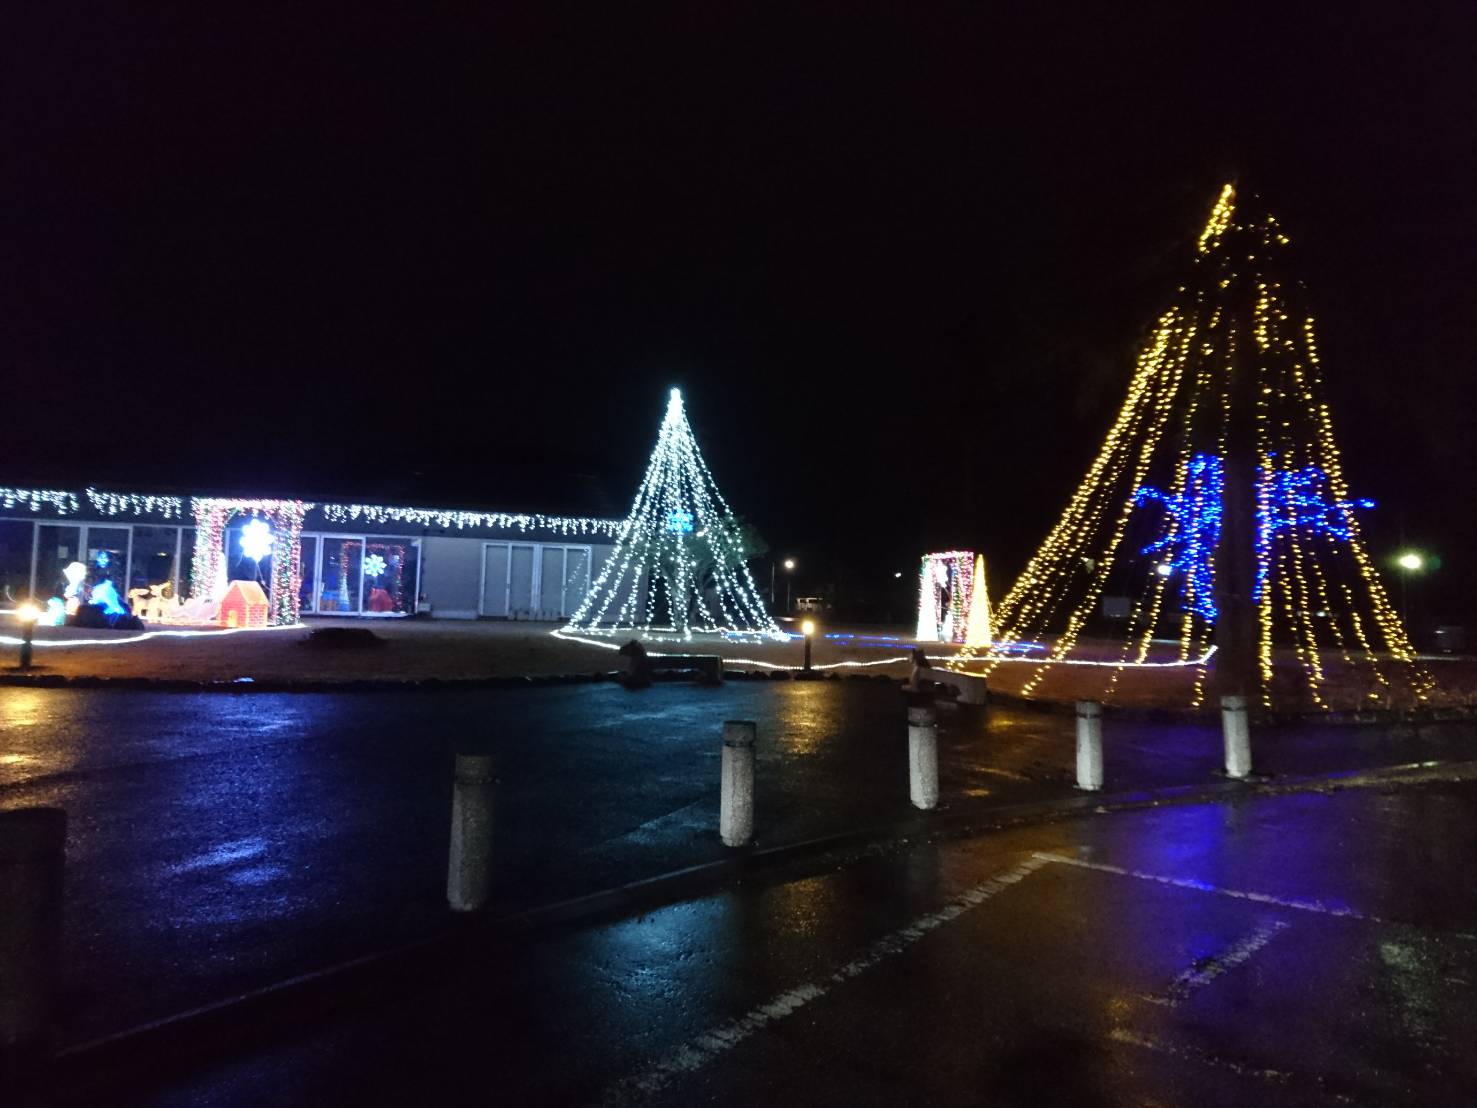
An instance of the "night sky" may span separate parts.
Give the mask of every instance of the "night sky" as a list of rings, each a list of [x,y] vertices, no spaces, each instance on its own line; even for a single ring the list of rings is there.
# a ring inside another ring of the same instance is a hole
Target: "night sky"
[[[623,514],[654,438],[668,386],[679,385],[719,486],[777,549],[800,558],[807,592],[834,581],[866,593],[929,549],[969,546],[987,554],[1000,590],[1061,511],[1121,400],[1138,344],[1184,274],[1201,222],[1228,174],[1262,195],[1291,235],[1320,320],[1324,364],[1353,493],[1380,502],[1365,524],[1382,558],[1405,536],[1443,558],[1423,597],[1433,619],[1477,619],[1468,585],[1477,548],[1472,522],[1473,354],[1477,344],[1477,6],[1329,4],[1257,21],[1238,6],[1034,5],[691,5],[685,9],[489,4],[438,14],[405,7],[177,3],[95,6],[68,16],[49,4],[3,16],[0,74],[0,362],[7,382],[2,484],[94,483],[104,488],[266,492],[402,503]]]

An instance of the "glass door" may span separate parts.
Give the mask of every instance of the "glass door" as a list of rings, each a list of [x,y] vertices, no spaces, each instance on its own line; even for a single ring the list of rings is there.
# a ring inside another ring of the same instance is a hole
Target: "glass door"
[[[179,550],[179,528],[148,525],[135,525],[133,529],[128,586],[129,591],[172,584],[177,575],[177,561]]]
[[[320,572],[317,611],[323,614],[358,614],[361,609],[361,576],[364,547],[363,539],[324,536],[322,540],[323,549]]]
[[[304,535],[301,539],[301,583],[299,591],[300,612],[305,613],[314,613],[317,592],[318,570],[318,552],[319,536]]]
[[[131,541],[131,529],[126,527],[87,526],[84,540],[87,556],[89,599],[92,589],[107,583],[121,605],[127,591],[127,570]]]
[[[415,591],[417,579],[418,541],[410,538],[390,536],[366,537],[363,567],[365,614],[393,616],[411,614],[415,607]]]
[[[36,583],[34,595],[38,603],[44,605],[52,596],[82,603],[86,567],[80,560],[84,553],[81,549],[81,527],[74,525],[39,524],[37,530]],[[65,571],[73,562],[82,567],[74,573],[76,584],[72,585]]]
[[[0,602],[11,608],[32,595],[31,585],[35,540],[35,523],[30,521],[0,520]]]

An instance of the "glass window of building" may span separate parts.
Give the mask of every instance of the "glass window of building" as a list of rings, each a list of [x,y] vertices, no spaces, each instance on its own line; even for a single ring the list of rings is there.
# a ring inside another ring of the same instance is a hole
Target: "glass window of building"
[[[196,528],[181,528],[181,536],[178,572],[178,594],[183,600],[191,597]]]
[[[8,608],[30,596],[31,570],[35,523],[28,521],[0,520],[0,597]]]
[[[129,590],[139,589],[171,583],[176,579],[179,528],[174,527],[152,526],[136,526],[133,530],[133,539],[129,577]]]
[[[52,596],[62,597],[68,585],[63,571],[71,563],[82,562],[81,537],[81,527],[72,525],[39,524],[36,570],[36,596],[39,603]]]
[[[128,528],[88,526],[85,538],[87,550],[86,564],[88,568],[86,584],[89,591],[106,581],[112,585],[120,601],[125,600],[127,588],[127,569],[129,557],[130,535]]]
[[[272,561],[270,550],[270,524],[267,520],[251,516],[238,516],[232,519],[223,536],[227,581],[250,580],[258,582],[266,592],[270,592]]]
[[[299,593],[300,608],[304,612],[312,612],[317,579],[317,556],[318,538],[314,536],[304,536],[301,540],[301,585]]]
[[[360,609],[360,572],[363,553],[363,540],[358,538],[347,539],[324,537],[320,587],[318,595],[318,612],[323,613],[358,613]]]
[[[364,612],[372,614],[409,614],[414,612],[417,574],[418,547],[413,540],[402,537],[372,537],[365,539],[365,554],[363,562],[364,594]]]

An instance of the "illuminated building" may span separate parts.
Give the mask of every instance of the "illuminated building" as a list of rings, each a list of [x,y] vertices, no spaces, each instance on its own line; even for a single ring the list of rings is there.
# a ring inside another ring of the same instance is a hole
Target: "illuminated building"
[[[445,618],[566,619],[583,600],[592,576],[610,555],[621,521],[612,519],[261,498],[180,497],[104,491],[0,488],[0,585],[7,608],[30,596],[38,605],[108,584],[98,595],[124,597],[158,589],[182,600],[207,596],[220,602],[234,580],[260,581],[269,597],[271,624],[291,623],[301,615],[396,617],[419,613]]]
[[[116,595],[158,611],[159,593],[168,592],[165,620],[213,622],[234,581],[255,581],[268,599],[267,624],[294,624],[302,615],[478,617],[557,621],[590,634],[635,629],[661,637],[703,631],[784,637],[763,604],[747,566],[741,526],[721,496],[694,440],[678,390],[671,392],[649,468],[627,519],[303,501],[298,499],[161,495],[0,487],[0,585],[13,605],[25,597],[74,596],[83,581],[65,582],[63,572],[72,562],[93,588],[106,581]],[[235,626],[251,626],[242,606]]]

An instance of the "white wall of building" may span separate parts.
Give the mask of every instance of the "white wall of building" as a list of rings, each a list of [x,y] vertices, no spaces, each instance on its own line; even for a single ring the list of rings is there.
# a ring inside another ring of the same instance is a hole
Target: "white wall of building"
[[[612,545],[560,541],[540,542],[427,535],[421,541],[421,610],[429,607],[432,618],[472,619],[485,618],[556,621],[570,617],[614,550]]]

